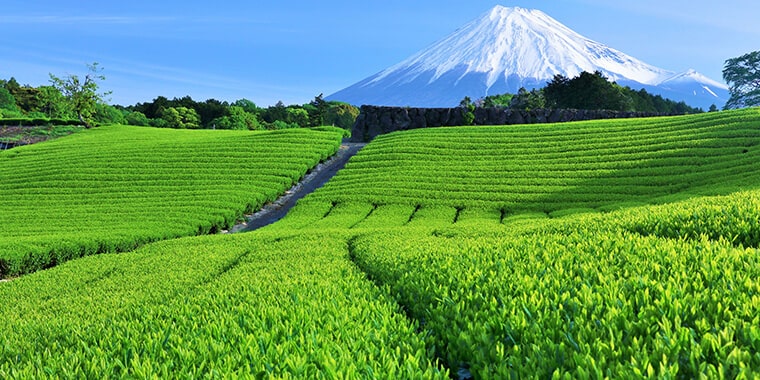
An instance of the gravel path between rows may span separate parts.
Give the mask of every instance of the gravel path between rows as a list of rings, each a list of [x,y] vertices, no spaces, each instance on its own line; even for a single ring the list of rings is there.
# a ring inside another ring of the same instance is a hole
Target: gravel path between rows
[[[236,225],[226,233],[246,232],[255,230],[273,223],[283,218],[296,203],[299,200],[322,186],[340,170],[344,167],[348,160],[367,144],[365,143],[359,143],[343,142],[340,148],[336,154],[325,162],[318,165],[310,172],[306,175],[302,181],[295,185],[282,196],[275,201],[266,205],[259,211],[251,215],[246,217],[247,221],[243,223]]]

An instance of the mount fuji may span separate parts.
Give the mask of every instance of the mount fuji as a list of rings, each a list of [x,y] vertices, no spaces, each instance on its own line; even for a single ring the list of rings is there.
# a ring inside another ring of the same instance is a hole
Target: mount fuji
[[[706,109],[712,104],[721,107],[728,98],[728,87],[693,70],[679,73],[652,66],[626,54],[580,35],[539,10],[498,6],[428,48],[393,66],[329,96],[325,99],[342,101],[357,105],[363,104],[397,106],[434,107],[454,107],[466,96],[476,99],[489,95],[515,93],[522,87],[529,89],[542,87],[557,74],[572,78],[584,71],[591,72],[600,71],[610,80],[637,90],[643,88],[651,93]]]

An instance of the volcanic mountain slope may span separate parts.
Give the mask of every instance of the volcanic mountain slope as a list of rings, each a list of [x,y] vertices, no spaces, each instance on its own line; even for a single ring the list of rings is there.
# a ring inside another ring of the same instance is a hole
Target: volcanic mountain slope
[[[721,106],[728,98],[727,86],[692,70],[678,73],[653,66],[605,45],[591,40],[579,34],[539,10],[497,6],[435,44],[400,63],[331,95],[326,99],[343,101],[357,105],[363,104],[432,107],[456,106],[466,95],[474,99],[489,95],[516,92],[521,86],[528,89],[542,87],[557,74],[573,77],[584,71],[600,71],[612,81],[637,89],[644,88],[650,92],[694,106],[708,108],[712,103]]]

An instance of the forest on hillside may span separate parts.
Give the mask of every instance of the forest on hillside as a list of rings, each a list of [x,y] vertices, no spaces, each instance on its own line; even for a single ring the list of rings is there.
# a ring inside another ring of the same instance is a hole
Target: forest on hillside
[[[463,99],[462,106],[470,104],[477,107],[506,107],[525,110],[546,108],[559,109],[607,110],[637,112],[650,112],[662,114],[691,114],[705,112],[700,108],[692,107],[682,101],[677,102],[648,92],[644,89],[635,90],[628,86],[622,86],[614,82],[609,81],[600,71],[592,73],[584,72],[573,78],[557,75],[542,88],[529,90],[521,88],[517,94],[504,94],[488,96],[473,101],[467,98]],[[716,111],[718,107],[713,105],[709,111]]]
[[[145,126],[197,129],[279,129],[331,125],[350,130],[359,112],[357,108],[346,103],[324,100],[321,93],[311,101],[301,105],[286,105],[281,102],[269,107],[259,107],[252,100],[242,99],[232,102],[209,99],[202,101],[196,101],[189,96],[171,99],[159,96],[149,102],[139,103],[130,106],[110,105],[103,101],[95,102],[91,118],[95,125],[119,124]],[[12,77],[7,80],[0,80],[0,119],[9,120],[65,121],[76,122],[77,115],[69,99],[57,87],[50,85],[34,87],[29,85],[20,85],[16,79]]]
[[[19,84],[16,79],[0,80],[0,118],[7,124],[21,125],[58,124],[74,124],[81,123],[98,125],[119,124],[165,128],[202,129],[270,130],[330,125],[350,130],[359,114],[359,109],[347,103],[324,100],[322,93],[306,104],[286,105],[281,101],[270,107],[259,107],[252,100],[242,99],[231,102],[209,99],[200,102],[188,96],[170,99],[160,95],[151,101],[128,106],[109,105],[100,94],[93,92],[95,96],[84,119],[71,94],[66,94],[66,88],[55,82],[57,78],[51,74],[51,85],[34,87]],[[516,94],[504,94],[489,96],[472,101],[468,96],[459,105],[472,109],[476,107],[504,107],[527,110],[544,108],[651,112],[662,114],[689,114],[705,112],[701,109],[648,93],[645,89],[636,90],[611,82],[600,72],[590,73],[584,72],[573,78],[557,75],[542,88],[529,91],[523,88]],[[97,74],[97,63],[89,67]],[[709,111],[718,109],[714,106]]]

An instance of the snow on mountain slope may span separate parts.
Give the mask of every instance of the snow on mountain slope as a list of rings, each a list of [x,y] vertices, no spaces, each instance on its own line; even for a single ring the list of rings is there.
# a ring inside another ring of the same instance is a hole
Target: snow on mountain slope
[[[496,6],[491,10],[428,48],[397,64],[356,84],[329,96],[327,100],[340,100],[355,104],[415,106],[454,106],[465,96],[476,98],[488,95],[508,92],[515,93],[521,87],[532,88],[541,87],[558,73],[572,78],[583,71],[600,71],[611,80],[651,91],[698,106],[704,106],[705,102],[721,103],[720,98],[726,98],[726,86],[693,71],[680,74],[650,65],[616,50],[584,37],[539,10]]]

